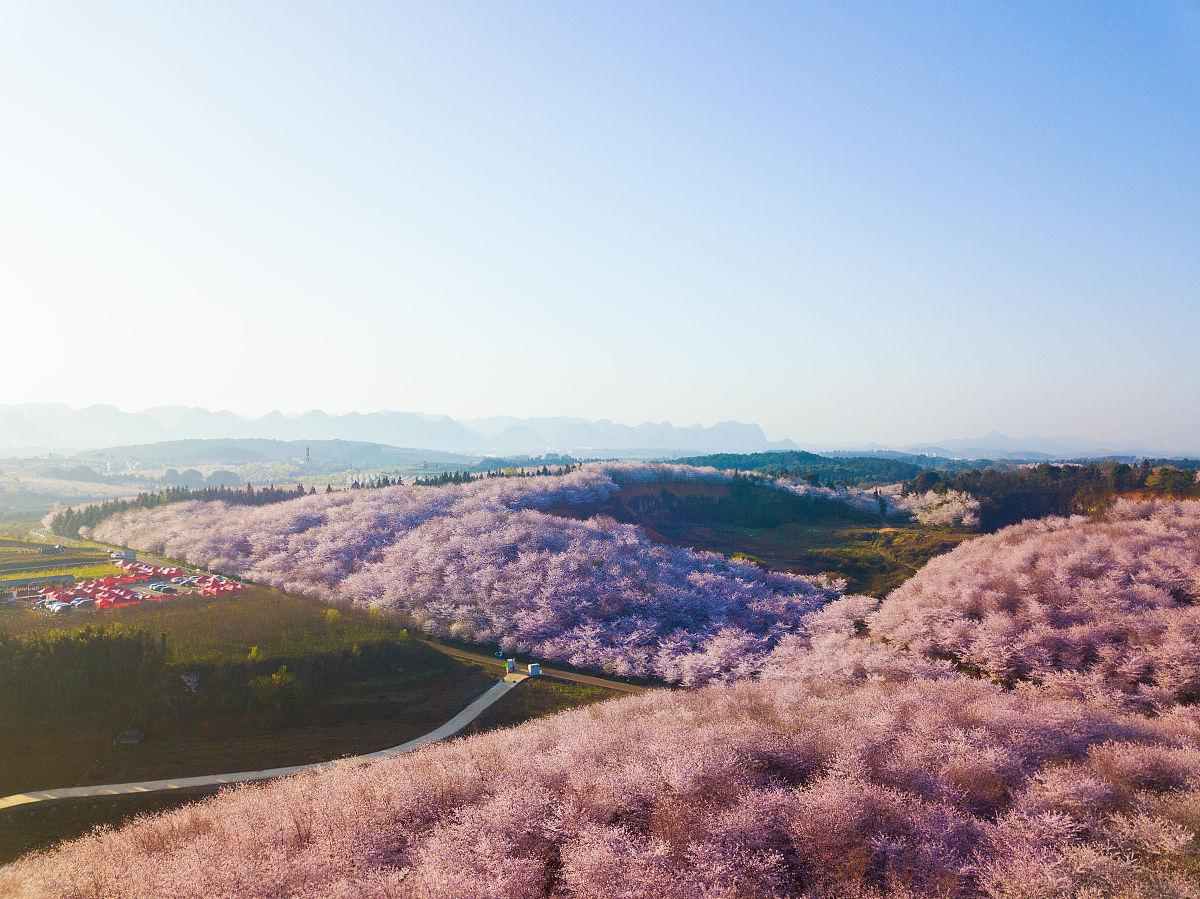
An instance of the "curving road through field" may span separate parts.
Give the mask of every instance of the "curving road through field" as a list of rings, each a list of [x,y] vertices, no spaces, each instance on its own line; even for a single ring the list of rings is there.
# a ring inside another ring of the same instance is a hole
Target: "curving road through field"
[[[456,734],[529,676],[513,672],[494,685],[460,712],[432,731],[397,746],[356,756],[325,762],[258,770],[127,783],[84,786],[31,791],[0,798],[0,810],[28,804],[70,799],[146,793],[258,781],[323,770],[335,765],[356,765],[411,752]]]
[[[136,782],[46,789],[0,797],[0,810],[30,804],[69,799],[136,794],[214,786],[265,780],[325,769],[334,765],[361,764],[414,751],[429,744],[452,736],[460,731],[527,677],[524,673],[509,673],[455,716],[428,733],[391,748],[332,761],[267,769]],[[634,694],[645,692],[649,687],[543,666],[542,674],[557,679]],[[418,636],[420,642],[451,657],[491,666],[503,666],[503,660],[485,654],[463,649]],[[97,546],[97,542],[55,536],[38,531],[38,536],[72,545]],[[157,564],[172,564],[139,552],[139,558]]]

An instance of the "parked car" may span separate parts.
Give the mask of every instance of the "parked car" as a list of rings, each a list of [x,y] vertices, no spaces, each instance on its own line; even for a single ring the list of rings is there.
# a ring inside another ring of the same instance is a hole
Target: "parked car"
[[[79,598],[72,601],[70,605],[76,609],[87,607],[95,607],[95,600],[90,598]]]
[[[164,584],[153,585],[151,589],[163,594],[175,594],[179,591],[174,587]]]

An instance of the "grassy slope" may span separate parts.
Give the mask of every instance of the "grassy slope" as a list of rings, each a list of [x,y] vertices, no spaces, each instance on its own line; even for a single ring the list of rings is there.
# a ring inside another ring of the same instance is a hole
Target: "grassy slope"
[[[549,715],[564,709],[626,695],[617,691],[593,686],[541,677],[528,679],[487,710],[462,733],[467,734],[516,725],[528,720]]]
[[[0,768],[0,795],[40,788],[130,781],[219,773],[316,762],[391,747],[428,732],[458,712],[495,682],[495,678],[473,666],[461,665],[417,643],[413,666],[391,675],[344,685],[329,695],[314,698],[286,720],[248,715],[224,715],[189,721],[160,721],[144,724],[145,736],[139,745],[112,746],[113,727],[50,727],[16,730],[3,734],[5,754],[15,761]]]
[[[128,726],[146,731],[142,745],[112,747],[113,726],[76,723],[0,728],[6,756],[15,761],[0,767],[0,795],[33,788],[146,779],[318,761],[394,745],[421,734],[455,714],[497,679],[492,675],[460,663],[412,639],[398,624],[358,609],[332,609],[316,601],[264,588],[254,588],[239,596],[215,599],[185,598],[121,609],[76,613],[52,618],[20,608],[0,610],[0,631],[19,636],[32,636],[54,630],[109,624],[166,635],[172,665],[207,664],[241,666],[253,648],[264,666],[341,651],[370,642],[390,641],[400,646],[400,666],[386,676],[337,685],[306,696],[300,708],[284,720],[262,713],[212,714],[198,719],[129,721]]]
[[[89,564],[43,567],[28,570],[0,572],[0,588],[8,582],[31,578],[39,578],[65,574],[73,575],[77,580],[83,580],[103,577],[114,574],[115,570],[111,563],[103,562]]]
[[[114,574],[116,570],[104,550],[96,548],[70,548],[59,554],[49,555],[39,554],[37,550],[48,544],[5,538],[0,538],[0,583],[9,580],[57,574],[73,574],[79,579]]]
[[[0,746],[6,764],[0,766],[0,795],[46,787],[129,781],[316,762],[393,746],[431,730],[461,710],[499,678],[501,669],[458,661],[411,638],[395,621],[354,608],[332,608],[311,599],[264,588],[253,588],[239,597],[213,599],[188,599],[53,619],[21,609],[0,610],[0,632],[33,635],[67,627],[114,623],[168,635],[174,663],[240,663],[254,645],[263,659],[284,659],[344,649],[358,642],[388,639],[401,643],[405,657],[399,669],[385,676],[339,685],[320,695],[307,697],[301,708],[285,720],[254,714],[212,716],[193,721],[165,720],[129,723],[146,731],[140,745],[112,746],[113,726],[68,725],[0,729]],[[194,796],[155,796],[81,801],[0,812],[0,863],[37,848],[82,834],[96,824],[118,824],[132,816],[193,801]],[[472,728],[478,730],[507,725],[613,695],[601,688],[531,679],[509,695]]]
[[[252,587],[243,593],[214,598],[178,597],[159,603],[144,603],[124,608],[66,613],[52,617],[22,609],[0,611],[0,632],[23,636],[81,627],[87,624],[98,626],[118,624],[131,630],[142,629],[156,635],[166,633],[173,663],[223,663],[244,660],[252,647],[256,645],[262,658],[286,658],[350,648],[357,642],[406,638],[405,630],[393,622],[360,609],[348,607],[334,609],[314,600],[265,587]]]
[[[29,851],[48,848],[57,842],[81,836],[97,826],[118,826],[138,815],[163,811],[196,802],[216,790],[201,790],[99,798],[20,807],[0,813],[0,865],[10,861]],[[529,719],[551,714],[578,705],[599,701],[621,695],[603,688],[574,684],[545,678],[527,680],[488,710],[464,730],[464,735],[515,725]]]
[[[600,513],[640,525],[656,541],[731,555],[744,554],[772,569],[807,574],[826,573],[846,578],[850,590],[880,597],[898,586],[931,558],[974,536],[973,531],[882,521],[879,516],[857,510],[837,501],[796,497],[787,501],[785,519],[773,528],[679,517],[678,512],[666,514],[653,501],[664,490],[681,498],[699,498],[718,502],[731,496],[731,489],[724,484],[655,482],[623,486],[606,504],[587,507],[562,506],[550,510],[557,514],[584,517]]]
[[[733,526],[697,527],[688,529],[680,536],[690,545],[727,554],[744,553],[770,568],[808,574],[827,573],[847,579],[849,591],[882,597],[905,581],[932,557],[947,551],[975,534],[966,530],[908,525],[895,527],[815,526],[788,523],[774,529],[746,529]]]
[[[40,525],[41,515],[0,508],[0,541],[9,540],[26,540]]]

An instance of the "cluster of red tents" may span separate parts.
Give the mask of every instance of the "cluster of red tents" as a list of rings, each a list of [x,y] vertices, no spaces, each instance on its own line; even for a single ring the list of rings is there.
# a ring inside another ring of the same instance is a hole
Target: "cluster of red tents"
[[[191,574],[178,567],[167,567],[132,561],[117,561],[117,566],[125,573],[81,582],[70,588],[45,591],[38,600],[54,610],[62,607],[56,604],[71,604],[78,600],[92,600],[96,608],[116,608],[135,604],[142,601],[160,601],[166,597],[153,593],[141,593],[121,586],[151,580],[169,583],[172,579],[187,578],[187,582],[173,585],[186,589],[193,595],[211,597],[236,593],[245,589],[242,584],[217,576],[205,574]]]
[[[240,592],[246,588],[243,584],[228,580],[219,580],[210,575],[201,575],[195,582],[196,591],[198,595],[210,597]]]
[[[189,581],[186,586],[193,589],[199,595],[209,597],[239,592],[245,589],[244,585],[221,577],[206,574],[194,575],[178,567],[163,567],[144,562],[123,560],[116,563],[124,572],[136,574],[159,580],[168,580],[180,577],[187,577]]]
[[[117,567],[129,574],[143,575],[147,578],[169,579],[173,577],[183,577],[189,575],[182,568],[174,567],[165,567],[142,562],[122,560],[116,562]]]
[[[127,589],[121,585],[148,580],[149,575],[140,575],[108,576],[97,579],[83,581],[70,588],[47,591],[41,596],[46,604],[57,603],[68,603],[80,599],[89,599],[94,601],[97,608],[117,607],[135,604],[145,598],[135,591]]]

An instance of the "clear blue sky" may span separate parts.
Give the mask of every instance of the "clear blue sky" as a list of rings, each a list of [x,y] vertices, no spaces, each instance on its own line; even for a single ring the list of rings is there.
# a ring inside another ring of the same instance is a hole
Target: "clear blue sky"
[[[771,435],[818,442],[907,441],[1001,430],[1141,441],[1160,447],[1200,447],[1200,4],[1194,3],[422,3],[34,3],[6,4],[0,37],[0,278],[5,375],[0,401],[110,402],[128,409],[178,402],[245,412],[397,408],[470,416],[568,414],[628,421],[758,420]]]

